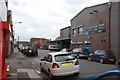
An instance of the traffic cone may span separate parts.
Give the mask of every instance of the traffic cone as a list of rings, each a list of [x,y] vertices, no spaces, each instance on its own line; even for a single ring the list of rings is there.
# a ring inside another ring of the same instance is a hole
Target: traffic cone
[[[9,67],[10,67],[9,63],[7,63],[7,77],[10,77],[11,76],[9,71]]]

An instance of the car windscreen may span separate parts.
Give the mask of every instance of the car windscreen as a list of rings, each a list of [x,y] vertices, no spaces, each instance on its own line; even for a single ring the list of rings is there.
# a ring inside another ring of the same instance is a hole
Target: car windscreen
[[[81,49],[77,48],[72,51],[74,52],[80,52],[80,50]]]
[[[61,55],[56,55],[55,57],[55,61],[58,62],[67,61],[71,60],[75,60],[76,59],[69,54],[59,54]]]

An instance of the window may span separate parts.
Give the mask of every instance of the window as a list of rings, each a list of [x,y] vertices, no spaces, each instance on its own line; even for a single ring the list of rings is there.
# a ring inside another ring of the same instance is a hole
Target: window
[[[50,54],[48,57],[48,62],[52,62],[52,56]]]
[[[73,31],[73,35],[76,35],[76,28],[74,28]]]
[[[97,50],[93,53],[96,54],[100,53],[99,52],[99,50]]]
[[[48,56],[47,54],[44,58],[45,62],[46,61],[48,60]]]
[[[78,27],[78,34],[83,34],[83,27]]]
[[[61,55],[56,55],[55,58],[56,62],[60,62],[65,61],[74,60],[76,59],[69,54],[59,54]]]

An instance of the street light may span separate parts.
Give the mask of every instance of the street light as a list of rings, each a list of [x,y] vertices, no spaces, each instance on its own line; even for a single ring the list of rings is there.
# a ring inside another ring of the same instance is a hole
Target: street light
[[[14,25],[14,39],[15,41],[15,24],[20,23],[21,24],[23,22],[15,22]],[[14,43],[15,43],[16,42],[14,42]]]

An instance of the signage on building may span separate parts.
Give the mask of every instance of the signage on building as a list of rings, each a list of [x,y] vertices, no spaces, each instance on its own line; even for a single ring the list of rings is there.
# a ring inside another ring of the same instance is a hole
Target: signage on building
[[[105,24],[99,24],[99,25],[88,27],[84,28],[84,33],[85,35],[98,33],[105,32],[106,31],[106,27]]]

